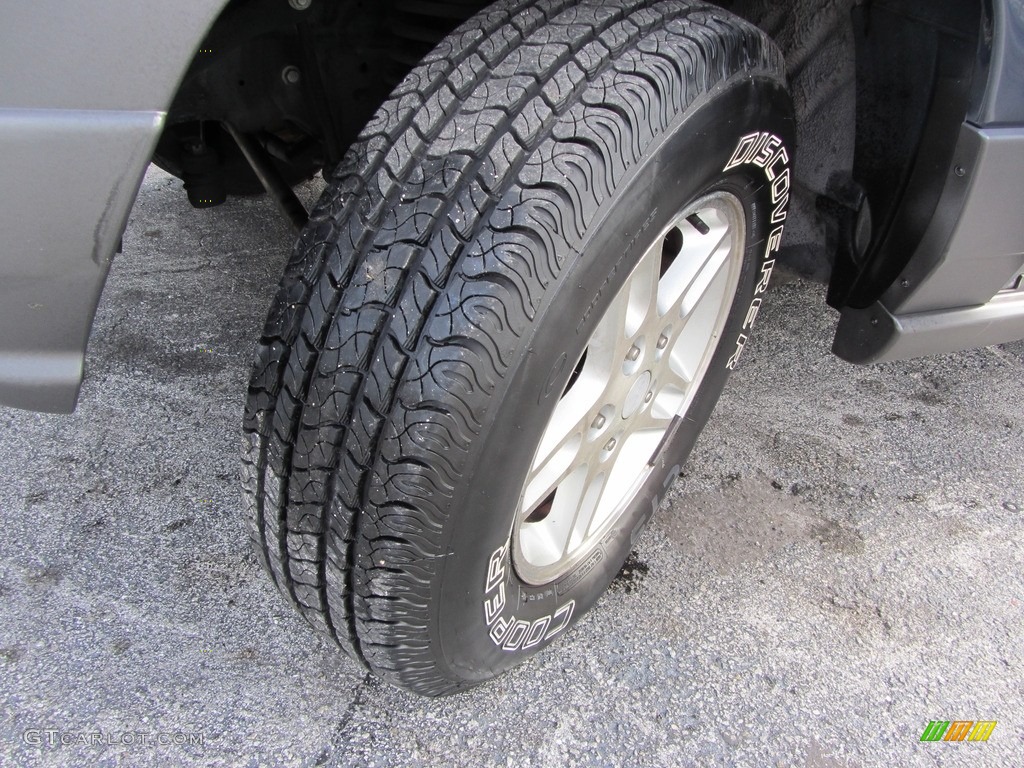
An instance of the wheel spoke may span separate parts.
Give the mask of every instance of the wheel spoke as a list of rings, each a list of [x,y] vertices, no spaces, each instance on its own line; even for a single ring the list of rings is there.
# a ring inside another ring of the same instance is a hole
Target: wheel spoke
[[[626,337],[633,337],[643,326],[656,318],[660,279],[660,268],[662,253],[662,244],[659,239],[648,249],[630,275],[621,293],[628,296],[628,306],[625,329]]]
[[[675,416],[680,414],[687,401],[687,391],[676,382],[671,382],[661,387],[648,407],[634,417],[632,426],[635,432],[659,431],[663,434],[670,426]]]
[[[590,469],[574,518],[565,554],[570,554],[608,521],[628,497],[630,489],[642,480],[644,467],[660,442],[669,422],[664,424],[632,431],[619,445],[616,450],[599,465]]]
[[[671,420],[660,420],[656,422],[652,421],[645,426],[641,423],[626,440],[622,451],[611,471],[609,486],[616,489],[617,493],[609,494],[620,499],[643,477],[644,470],[664,437]],[[608,513],[615,511],[609,508]]]
[[[584,442],[586,426],[578,420],[574,422],[570,421],[567,426],[554,421],[550,423],[541,447],[528,475],[522,501],[522,509],[527,515],[539,503],[545,499],[572,471],[579,462],[581,448]]]
[[[584,541],[593,523],[595,515],[601,503],[607,484],[608,474],[602,466],[596,466],[589,469],[581,486],[582,493],[578,493],[576,507],[562,553],[563,557],[569,554],[580,546]]]
[[[686,382],[692,382],[699,371],[706,353],[713,350],[717,337],[717,326],[723,303],[731,298],[727,296],[729,279],[728,262],[729,250],[728,246],[718,248],[706,262],[700,274],[680,302],[683,324],[673,345],[670,355],[670,370]]]
[[[601,375],[606,382],[619,372],[633,345],[633,338],[654,315],[656,308],[658,277],[658,254],[653,246],[641,259],[613,300],[595,329],[590,343],[587,363],[594,366],[593,375]]]
[[[520,546],[532,562],[541,566],[553,564],[565,556],[571,532],[586,489],[589,476],[589,465],[582,465],[573,468],[565,477],[555,493],[550,509],[544,519],[536,522],[523,521],[520,528]]]
[[[722,242],[713,250],[709,253],[702,263],[699,271],[682,296],[679,305],[680,313],[684,318],[691,314],[698,304],[710,296],[715,297],[714,292],[709,290],[713,282],[722,272],[727,265],[731,248],[729,242]]]
[[[710,267],[720,266],[728,254],[730,239],[730,229],[727,222],[713,222],[707,234],[701,234],[690,222],[685,222],[683,246],[659,282],[658,295],[658,311],[663,316],[671,314],[675,308],[685,306],[687,299],[703,292],[706,282],[703,278]]]
[[[592,369],[594,374],[601,377],[607,382],[617,369],[629,348],[628,339],[626,334],[627,320],[629,316],[629,292],[623,291],[614,298],[605,315],[598,324],[591,339],[587,363]]]

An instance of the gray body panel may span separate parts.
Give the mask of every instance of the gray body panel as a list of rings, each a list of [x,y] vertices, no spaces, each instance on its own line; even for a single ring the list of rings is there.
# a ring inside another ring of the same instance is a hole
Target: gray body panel
[[[0,30],[0,245],[0,404],[49,411],[71,411],[82,379],[85,349],[94,313],[108,268],[178,83],[201,39],[223,5],[223,0],[97,0],[84,13],[60,0],[7,4]]]
[[[1024,292],[1003,291],[980,306],[900,315],[893,315],[880,302],[869,308],[843,310],[834,350],[839,357],[855,363],[882,362],[943,353],[1008,342],[1024,338]]]
[[[226,0],[96,0],[80,7],[62,0],[34,0],[30,2],[5,3],[0,34],[0,107],[22,109],[70,109],[142,111],[167,109],[181,76]]]
[[[0,273],[0,403],[29,409],[67,411],[73,409],[82,375],[84,353],[99,294],[162,122],[162,113],[58,110],[0,110],[0,230],[3,234]]]
[[[984,128],[964,124],[936,213],[904,272],[877,303],[866,308],[843,309],[832,350],[840,357],[856,364],[916,357],[1024,339],[1024,292],[1004,290],[1024,268],[1024,126]]]
[[[966,306],[985,303],[1006,286],[1024,265],[1024,216],[1021,211],[1024,198],[1024,128],[977,128],[965,124],[962,129],[952,171],[948,176],[946,193],[960,194],[956,187],[967,184],[964,201],[952,230],[946,235],[947,222],[933,220],[920,245],[941,253],[939,266],[923,280],[915,291],[900,296],[898,282],[883,299],[896,313],[913,314],[957,306]],[[933,234],[932,230],[940,230],[942,239]],[[946,209],[941,200],[937,210]],[[957,175],[957,168],[961,169],[962,177]]]

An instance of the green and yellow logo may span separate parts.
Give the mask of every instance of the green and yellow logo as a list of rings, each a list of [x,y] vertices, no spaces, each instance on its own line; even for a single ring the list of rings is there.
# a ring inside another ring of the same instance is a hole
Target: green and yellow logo
[[[934,742],[939,741],[987,741],[998,722],[996,721],[930,721],[921,736],[920,741]]]

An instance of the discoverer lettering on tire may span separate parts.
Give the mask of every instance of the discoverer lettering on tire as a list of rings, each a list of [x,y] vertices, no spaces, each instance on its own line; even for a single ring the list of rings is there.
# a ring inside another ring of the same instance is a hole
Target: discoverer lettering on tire
[[[723,170],[727,172],[743,164],[751,164],[764,170],[766,178],[770,183],[772,207],[771,222],[776,225],[768,237],[762,260],[761,274],[755,289],[755,297],[751,302],[745,316],[741,334],[737,337],[735,350],[726,363],[727,368],[731,370],[737,365],[763,301],[761,297],[767,290],[775,262],[772,255],[778,252],[781,243],[789,198],[790,179],[789,154],[781,138],[769,132],[755,132],[742,137],[739,141],[736,148]]]

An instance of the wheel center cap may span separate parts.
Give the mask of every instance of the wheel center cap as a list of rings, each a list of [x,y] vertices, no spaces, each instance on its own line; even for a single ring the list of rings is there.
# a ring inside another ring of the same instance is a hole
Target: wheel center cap
[[[651,383],[652,377],[650,371],[644,371],[637,379],[632,386],[623,403],[622,416],[623,419],[628,419],[636,413],[642,405]]]

